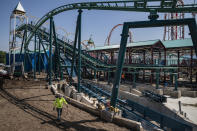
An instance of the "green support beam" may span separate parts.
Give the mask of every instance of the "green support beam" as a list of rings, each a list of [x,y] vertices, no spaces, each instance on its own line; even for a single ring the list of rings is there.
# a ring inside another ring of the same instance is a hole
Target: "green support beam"
[[[110,101],[111,106],[115,107],[116,105],[117,98],[119,89],[120,81],[122,72],[122,68],[124,61],[126,48],[128,36],[129,36],[128,33],[129,29],[127,25],[125,23],[123,26],[123,30],[121,36],[122,36],[121,39],[120,47],[118,55],[118,59],[116,71],[115,77],[113,85],[112,93],[111,98],[111,103]]]
[[[38,47],[39,45],[38,49],[39,48],[38,61],[39,70],[39,74],[40,76],[41,68],[41,60],[40,62],[41,58],[41,40],[39,38],[39,43]]]
[[[53,35],[55,48],[54,57],[54,62],[53,60],[54,66],[54,71],[56,80],[60,75],[60,69],[59,71],[60,67],[59,69],[60,65],[60,61],[59,48],[59,44],[57,42],[56,33],[54,21],[53,22]]]
[[[78,16],[76,25],[75,36],[73,48],[73,53],[71,66],[71,70],[70,83],[71,86],[72,82],[71,84],[72,81],[72,77],[75,64],[76,56],[76,49],[77,39],[78,33],[79,19],[79,14]]]
[[[34,79],[36,79],[36,33],[35,35],[34,48],[34,73],[33,71],[34,75]]]
[[[108,72],[107,77],[108,75],[108,86],[110,83],[110,72],[108,70],[107,74]]]
[[[178,79],[177,81],[178,77],[177,73],[174,74],[175,80],[174,86],[175,86],[174,90],[177,91],[178,87]]]
[[[51,17],[50,20],[50,37],[49,41],[50,39],[49,45],[50,43],[49,48],[49,72],[48,70],[49,76],[49,85],[52,85],[52,48],[53,34],[53,17]]]
[[[174,1],[148,0],[137,1],[135,0],[129,0],[125,1],[111,1],[95,2],[91,2],[75,3],[64,5],[54,9],[45,14],[36,24],[36,27],[33,32],[31,32],[27,39],[27,41],[25,44],[25,48],[29,46],[28,45],[34,34],[47,20],[56,15],[65,11],[73,10],[78,9],[99,10],[109,10],[126,11],[145,12],[151,12],[154,10],[157,12],[167,13],[171,12],[172,13],[187,13],[196,12],[197,10],[197,4],[188,4],[173,6],[175,5],[177,1],[173,0]],[[157,5],[154,5],[154,1],[155,2],[161,3]]]
[[[78,13],[79,17],[78,16],[79,20],[78,23],[79,21],[78,25],[79,23],[78,28],[79,26],[78,31],[79,29],[78,34],[78,88],[77,88],[79,93],[80,91],[81,93],[81,86],[80,88],[81,78],[81,18],[82,10],[78,10],[79,14]]]

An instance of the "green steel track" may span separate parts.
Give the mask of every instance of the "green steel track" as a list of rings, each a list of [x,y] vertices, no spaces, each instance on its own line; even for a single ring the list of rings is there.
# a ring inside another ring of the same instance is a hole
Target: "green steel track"
[[[79,9],[98,10],[107,10],[126,11],[146,12],[157,12],[161,13],[170,12],[182,12],[186,13],[197,12],[197,4],[185,4],[184,6],[180,5],[177,5],[177,0],[130,0],[128,1],[116,1],[96,2],[90,2],[76,3],[64,5],[56,8],[50,11],[46,14],[36,23],[35,27],[28,37],[27,40],[24,45],[25,49],[28,49],[28,46],[30,41],[34,35],[37,30],[42,26],[42,24],[46,22],[49,18],[54,16],[65,11]]]
[[[116,65],[113,65],[107,64],[102,61],[91,56],[86,52],[81,52],[81,56],[83,65],[90,68],[94,70],[101,71],[106,71],[111,72],[115,71],[116,67]],[[132,69],[167,69],[165,70],[172,69],[177,69],[177,67],[168,66],[164,66],[152,65],[154,66],[146,65],[124,65],[123,68]],[[66,55],[71,57],[73,53],[73,45],[70,44],[58,38],[57,37],[57,41],[60,47],[61,51],[62,54],[63,52]],[[42,37],[42,39],[46,41],[47,42],[49,42],[49,33],[40,28],[39,28],[36,33],[38,35]],[[24,24],[17,28],[17,31],[29,30],[27,31],[32,32],[34,30],[35,26],[30,24]],[[76,55],[78,52],[78,50],[76,50]],[[65,48],[65,52],[64,52],[64,48]],[[18,37],[20,37],[19,35]]]

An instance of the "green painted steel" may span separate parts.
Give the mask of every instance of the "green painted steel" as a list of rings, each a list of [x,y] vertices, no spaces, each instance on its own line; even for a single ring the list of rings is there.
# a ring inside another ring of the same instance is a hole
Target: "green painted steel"
[[[107,75],[108,78],[106,79],[108,80],[108,84],[110,84],[110,72],[108,70]]]
[[[78,23],[79,21],[78,25],[79,23],[78,28],[79,26],[78,31],[78,87],[77,85],[78,92],[81,92],[81,85],[80,87],[81,83],[81,18],[82,10],[78,10],[79,14],[77,15],[79,15],[78,19],[79,17]]]
[[[38,61],[39,70],[39,74],[40,76],[41,68],[40,70],[41,64],[41,40],[39,38],[39,47],[37,48],[39,48]]]
[[[108,10],[127,11],[146,12],[175,12],[173,13],[179,12],[183,12],[187,13],[196,12],[197,10],[197,4],[184,4],[184,6],[180,5],[176,5],[177,1],[177,0],[170,1],[164,0],[145,0],[147,1],[141,0],[137,0],[139,1],[133,0],[129,0],[131,1],[116,1],[96,2],[92,2],[76,3],[65,5],[59,7],[54,9],[46,14],[37,22],[34,30],[29,35],[25,44],[25,48],[28,48],[28,45],[33,36],[37,29],[51,17],[65,11],[77,9],[99,10]],[[157,5],[151,4],[151,2],[159,2],[159,4]]]
[[[121,39],[120,47],[118,55],[118,59],[116,71],[115,75],[115,79],[114,79],[112,92],[111,99],[111,103],[110,101],[111,106],[115,107],[116,106],[116,102],[118,94],[120,81],[122,72],[122,69],[124,61],[126,48],[128,36],[129,36],[128,33],[129,29],[127,25],[126,26],[124,23],[123,28],[121,36],[122,36]]]
[[[196,23],[194,18],[190,18],[186,19],[168,20],[156,20],[146,21],[128,22],[124,22],[123,27],[121,38],[120,49],[119,49],[117,66],[116,67],[116,72],[113,86],[111,100],[111,106],[115,107],[116,106],[116,102],[118,94],[119,88],[120,79],[122,71],[124,60],[124,59],[126,48],[128,36],[128,32],[129,28],[139,28],[156,27],[168,26],[179,25],[188,25],[189,27],[190,33],[191,31],[191,36],[196,53],[197,53],[197,37],[196,39],[197,34],[197,30]]]
[[[34,74],[34,79],[36,79],[36,33],[35,35],[34,48],[34,71],[33,74],[34,72],[33,76]]]
[[[195,19],[195,18],[189,22],[188,25],[190,33],[192,39],[193,45],[196,55],[197,57],[197,36],[196,38],[197,34],[197,25]]]
[[[177,91],[178,85],[178,80],[177,82],[178,76],[178,74],[176,73],[174,74],[175,80],[175,81],[174,85],[175,83],[174,87],[175,86],[174,90]]]
[[[83,63],[87,66],[92,69],[97,69],[99,71],[111,71],[115,70],[116,66],[114,65],[104,63],[99,60],[94,58],[83,52],[82,52],[81,56],[82,60]],[[171,69],[175,69],[178,67],[167,66],[149,65],[125,65],[122,67],[126,68],[131,69],[137,68],[135,69],[158,69],[156,68],[163,69],[167,69],[167,70]],[[61,49],[64,48],[66,48],[66,52],[67,54],[71,52],[72,52],[73,55],[72,56],[77,54],[77,49],[74,48],[73,46],[68,43],[66,43],[59,39],[57,39],[57,41],[59,44]],[[42,38],[46,41],[50,40],[49,39],[49,33],[48,33],[41,29],[37,30],[37,31],[39,39],[41,39],[41,36],[45,36]],[[23,25],[17,28],[17,30],[21,31],[25,29],[25,26],[29,27],[27,29],[27,30],[32,31],[34,27],[35,26],[31,25],[27,24],[29,25]],[[46,50],[43,44],[44,44],[41,40],[41,46],[42,46],[45,53],[45,55],[48,61],[49,61],[49,56],[47,55]],[[73,51],[74,49],[76,50],[74,51]],[[75,60],[75,57],[74,58]]]
[[[56,35],[55,24],[53,20],[53,35],[54,41],[53,42],[55,45],[55,49],[54,56],[52,57],[54,57],[53,61],[55,77],[57,79],[60,75],[60,70],[59,69],[60,63],[59,48],[59,43],[58,45]]]
[[[53,32],[53,17],[51,17],[50,20],[50,37],[49,41],[50,39],[49,45],[50,43],[49,47],[50,45],[49,50],[49,72],[48,70],[49,76],[49,85],[52,85],[52,46]]]
[[[104,63],[99,60],[92,57],[83,52],[82,52],[81,56],[82,60],[83,63],[90,68],[94,70],[95,69],[97,69],[99,71],[108,71],[113,72],[113,69],[114,71],[116,67],[115,65],[107,64]],[[133,68],[140,69],[167,69],[165,70],[173,69],[177,69],[177,67],[167,66],[149,65],[125,65],[122,67],[129,69],[135,69]],[[65,47],[66,51],[66,54],[72,53],[72,56],[77,54],[77,49],[74,48],[73,46],[60,40],[61,39],[57,39],[58,44],[59,44],[61,49]],[[49,39],[49,33],[48,33],[43,30],[40,29],[36,32],[39,34],[38,36],[40,40],[42,35],[44,37],[42,38],[46,41],[50,40]],[[27,29],[27,30],[32,31],[34,27],[33,25],[23,25],[19,27],[18,26],[17,30],[21,31],[25,29],[25,26],[29,27]],[[45,54],[46,57],[49,62],[49,57],[46,52],[46,50],[44,46],[44,44],[41,40],[41,45]],[[74,49],[76,50],[74,51],[73,51]],[[75,57],[74,58],[75,60]]]
[[[80,16],[78,16],[76,24],[75,36],[73,49],[71,50],[73,50],[72,53],[72,57],[71,70],[70,83],[71,86],[73,72],[75,63],[76,55],[76,49],[77,39],[78,31],[78,27],[79,23],[78,25],[79,17]]]
[[[138,28],[155,27],[170,26],[179,25],[188,25],[191,36],[192,42],[193,42],[193,46],[195,50],[197,56],[197,36],[196,38],[197,32],[197,27],[196,23],[195,18],[184,18],[186,19],[182,19],[168,20],[162,20],[146,21],[130,22],[126,22],[125,24],[129,25],[129,28]]]

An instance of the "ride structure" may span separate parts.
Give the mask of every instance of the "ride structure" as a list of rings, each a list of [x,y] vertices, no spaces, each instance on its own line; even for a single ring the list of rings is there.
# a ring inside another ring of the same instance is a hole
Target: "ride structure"
[[[48,38],[50,47],[49,50],[49,71],[48,69],[49,77],[49,82],[51,85],[52,66],[52,62],[51,64],[52,58],[52,43],[56,43],[55,28],[53,29],[52,23],[54,23],[52,17],[64,11],[76,9],[79,9],[79,15],[78,17],[75,35],[75,37],[73,49],[72,61],[71,72],[73,71],[73,67],[76,62],[75,63],[76,55],[76,51],[78,51],[78,83],[80,83],[80,77],[79,73],[81,68],[80,64],[81,58],[80,52],[81,48],[80,46],[81,40],[80,36],[81,26],[81,12],[80,10],[85,9],[89,9],[89,10],[93,9],[100,10],[110,10],[129,11],[150,12],[150,16],[148,17],[152,20],[150,22],[154,23],[158,21],[156,20],[158,17],[157,13],[162,12],[162,13],[167,12],[172,12],[170,13],[177,12],[186,13],[191,12],[189,13],[197,11],[196,4],[184,5],[179,6],[175,0],[171,1],[159,1],[154,0],[146,1],[141,0],[143,1],[119,1],[99,2],[92,2],[78,3],[61,6],[51,11],[45,15],[36,23],[27,37],[25,38],[24,47],[25,52],[30,52],[29,46],[28,46],[32,37],[38,32],[40,27],[44,23],[49,19],[50,19],[50,37]],[[106,65],[104,63],[100,64],[99,64],[103,69],[100,70],[110,70],[108,71],[115,69],[115,66],[111,65]],[[160,4],[157,6],[153,6],[150,4],[148,4],[152,2],[157,2]],[[79,45],[78,45],[78,49],[76,49],[76,43],[78,37],[78,39]],[[97,60],[92,60],[95,62],[98,64]],[[195,41],[192,37],[193,43],[195,43]],[[93,63],[94,68],[95,67],[96,63]],[[36,36],[35,38],[35,44],[36,42]],[[194,46],[196,50],[196,46],[194,45]],[[57,48],[57,45],[54,47]],[[60,49],[61,51],[61,47],[59,47]]]
[[[82,78],[81,75],[83,71],[86,73],[90,70],[94,72],[93,75],[94,79],[99,72],[103,72],[109,77],[114,73],[113,87],[112,94],[110,94],[111,102],[110,101],[111,106],[116,107],[120,81],[122,70],[124,68],[130,71],[133,75],[133,80],[135,85],[136,72],[140,69],[153,69],[158,71],[163,70],[170,73],[175,76],[175,81],[177,81],[177,67],[155,65],[143,66],[123,65],[124,61],[127,42],[129,28],[137,28],[156,27],[169,26],[184,25],[188,25],[189,27],[193,44],[196,53],[197,55],[197,39],[193,36],[197,35],[197,31],[196,26],[195,19],[160,20],[156,20],[159,17],[157,13],[188,13],[197,12],[197,4],[191,4],[177,5],[177,0],[141,0],[137,1],[133,0],[134,1],[118,1],[96,2],[91,2],[77,3],[65,5],[59,7],[54,9],[46,14],[35,24],[31,23],[31,24],[28,23],[22,24],[15,29],[19,32],[23,32],[23,35],[17,35],[17,37],[22,38],[22,42],[20,50],[20,54],[24,53],[24,66],[26,66],[27,61],[30,61],[30,54],[33,53],[34,55],[34,61],[33,72],[35,80],[36,78],[36,73],[40,68],[41,64],[44,64],[43,56],[41,56],[41,52],[43,52],[48,64],[47,73],[47,80],[51,86],[53,80],[63,80],[65,71],[69,73],[70,84],[75,84],[78,92],[85,90],[81,82]],[[149,21],[129,22],[123,23],[123,28],[122,32],[121,37],[120,49],[119,49],[117,65],[106,63],[98,59],[93,57],[86,51],[81,51],[81,37],[82,15],[83,9],[94,10],[107,10],[126,11],[149,12]],[[63,40],[59,38],[56,32],[55,23],[53,17],[58,14],[70,10],[75,10],[76,8],[78,11],[78,15],[76,25],[75,36],[73,41]],[[48,20],[50,21],[49,32],[48,32],[41,26]],[[77,75],[77,81],[73,76],[74,71]],[[177,89],[177,85],[175,82],[175,89]],[[70,65],[66,64],[69,60]],[[156,1],[157,5],[154,5]],[[157,82],[157,88],[159,83]],[[157,79],[159,76],[157,74]]]
[[[20,2],[19,2],[13,11],[10,17],[10,23],[9,40],[9,66],[11,63],[13,64],[12,73],[14,72],[15,68],[15,54],[19,52],[20,52],[21,47],[20,49],[22,43],[21,39],[17,39],[17,35],[21,35],[21,36],[23,35],[22,32],[18,32],[17,33],[16,28],[19,26],[23,24],[27,24],[28,22],[28,16],[27,18],[26,13],[23,7]],[[11,61],[11,54],[13,57],[12,62]]]
[[[105,41],[105,45],[108,45],[109,47],[111,38],[113,32],[117,27],[122,26],[124,25],[122,24],[118,24],[114,26],[111,30]],[[132,43],[133,42],[133,38],[132,33],[133,32],[129,31],[129,42]]]

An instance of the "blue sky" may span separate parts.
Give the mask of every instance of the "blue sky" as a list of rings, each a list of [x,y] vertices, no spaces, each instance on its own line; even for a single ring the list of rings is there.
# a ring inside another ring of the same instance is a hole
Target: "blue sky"
[[[121,24],[126,21],[135,21],[148,20],[148,13],[131,12],[113,11],[88,10],[84,10],[82,14],[82,40],[88,40],[91,34],[96,46],[103,46],[106,38],[113,26],[118,25],[116,24]],[[90,0],[20,0],[22,4],[27,13],[28,16],[34,16],[40,18],[45,14],[51,10],[59,6],[66,4],[74,3],[79,2],[92,1]],[[0,50],[8,51],[9,28],[9,18],[13,10],[19,1],[19,0],[1,0],[0,9],[0,19],[1,17],[0,24]],[[70,32],[69,38],[73,39],[73,34],[75,30],[76,21],[77,17],[77,10],[73,10],[71,11],[67,11],[60,14],[54,17],[56,27],[64,28],[68,32]],[[145,29],[136,29],[132,30],[133,36],[133,41],[141,41],[157,39],[163,39],[163,28],[147,28]],[[111,44],[120,44],[120,36],[122,27],[118,27],[113,33],[111,39]],[[65,34],[62,30],[58,30],[58,33]],[[163,14],[160,14],[160,19],[163,19]],[[192,15],[185,15],[189,17]],[[99,1],[105,1],[101,0]],[[192,1],[188,0],[186,1]],[[187,28],[186,31],[187,34]]]

